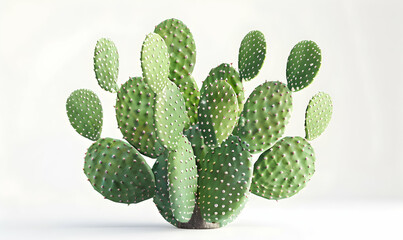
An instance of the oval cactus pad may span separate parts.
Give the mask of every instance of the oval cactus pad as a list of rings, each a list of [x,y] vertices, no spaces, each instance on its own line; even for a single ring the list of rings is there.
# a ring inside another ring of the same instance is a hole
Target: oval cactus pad
[[[178,146],[176,150],[167,150],[168,166],[168,184],[169,198],[174,218],[180,222],[188,222],[192,216],[195,205],[197,186],[197,168],[191,144],[184,135],[178,141]]]
[[[143,73],[143,77],[145,81],[151,88],[157,94],[163,90],[169,81],[168,79],[169,69],[169,64],[168,51],[165,43],[163,39],[159,35],[154,33],[149,33],[143,43],[141,53],[141,65]]]
[[[186,108],[187,112],[190,122],[189,124],[186,124],[185,129],[189,128],[189,126],[197,123],[197,110],[200,98],[200,92],[199,90],[196,82],[192,76],[188,76],[176,82],[177,86],[182,94],[185,101]]]
[[[239,137],[235,136],[230,136],[220,147],[210,150],[200,163],[199,180],[198,201],[203,219],[207,222],[221,222],[232,217],[234,213],[237,209],[241,209],[247,200],[252,174],[251,154],[243,146]]]
[[[251,188],[251,192],[264,198],[277,200],[290,197],[294,195],[305,187],[306,183],[310,180],[315,171],[315,157],[313,148],[304,138],[298,137],[285,137],[274,145],[274,146],[263,153],[261,155],[254,165],[253,178]]]
[[[238,120],[238,112],[239,112],[236,95],[231,85],[224,81],[218,80],[211,82],[204,81],[201,92],[201,99],[199,103],[198,114],[199,112],[199,125],[203,135],[206,145],[212,148],[222,143],[232,132]]]
[[[249,151],[252,153],[256,153],[264,151],[274,144],[283,134],[291,115],[292,105],[292,97],[291,92],[284,83],[278,82],[265,82],[254,89],[245,104],[240,118],[241,120],[234,133],[249,144]]]
[[[164,146],[166,148],[173,149],[177,147],[178,141],[183,135],[183,130],[186,124],[189,124],[189,119],[186,112],[185,103],[181,93],[175,84],[169,81],[164,91],[157,95],[155,106],[154,119],[155,119],[156,129],[157,135],[160,141]]]
[[[131,78],[125,83],[121,87],[117,94],[116,105],[115,104],[117,121],[121,132],[126,140],[140,152],[145,155],[152,158],[156,158],[164,151],[164,147],[157,139],[157,135],[155,131],[154,112],[155,98],[155,94],[145,82],[142,78],[139,77],[135,78]]]
[[[321,92],[313,96],[311,100],[310,100],[306,110],[305,119],[305,127],[306,139],[311,140],[315,139],[322,134],[327,127],[331,119],[333,110],[333,106],[332,101],[330,95],[323,92]]]
[[[259,31],[255,30],[248,33],[243,39],[239,50],[238,61],[238,66],[240,75],[242,80],[249,81],[257,76],[264,62],[266,54],[266,43],[264,35]]]
[[[148,199],[154,197],[155,185],[154,176],[151,169],[140,154],[131,146],[123,141],[110,138],[103,138],[92,144],[87,151],[85,158],[84,171],[94,189],[100,193],[106,198],[115,202],[130,204],[131,203],[137,203]]]
[[[155,191],[155,195],[153,200],[163,218],[170,223],[175,226],[177,226],[178,222],[174,217],[169,198],[168,183],[168,156],[163,154],[157,158],[152,168],[155,178],[156,186]]]
[[[110,39],[102,38],[97,41],[94,53],[94,70],[99,86],[105,90],[110,92],[114,92],[118,90],[117,80],[118,76],[119,68],[119,56],[115,45]]]
[[[317,44],[312,41],[304,40],[295,45],[293,49],[292,49],[288,58],[287,65],[286,75],[289,89],[294,92],[300,91],[312,83],[314,79],[318,72],[321,65],[321,51]]]
[[[169,57],[170,61],[169,74],[169,78],[178,85],[177,81],[179,81],[187,76],[189,76],[193,71],[196,60],[196,49],[195,42],[193,38],[192,34],[189,29],[182,21],[175,19],[169,19],[162,22],[156,26],[154,32],[158,34],[162,37],[166,44],[168,48]]]
[[[232,87],[237,96],[238,103],[239,107],[240,112],[243,108],[244,96],[244,92],[243,85],[238,73],[230,64],[224,63],[217,67],[210,70],[209,74],[205,81],[207,83],[212,83],[216,80],[223,80],[230,84]]]
[[[103,118],[102,106],[100,101],[98,97],[95,93],[90,90],[86,89],[80,89],[76,90],[68,97],[66,105],[67,114],[70,122],[74,129],[81,135],[91,140],[95,140],[99,139],[102,130]]]

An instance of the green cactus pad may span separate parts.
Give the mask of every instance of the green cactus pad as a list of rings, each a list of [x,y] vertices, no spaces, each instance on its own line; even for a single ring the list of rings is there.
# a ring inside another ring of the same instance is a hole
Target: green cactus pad
[[[159,35],[154,33],[149,33],[143,43],[141,53],[141,65],[143,73],[143,77],[145,81],[156,94],[161,93],[169,81],[168,79],[169,69],[169,62],[168,51],[164,41]]]
[[[94,52],[94,70],[99,86],[105,90],[110,92],[114,92],[118,90],[117,80],[118,76],[119,68],[119,56],[115,44],[110,39],[102,38],[97,41],[96,46]]]
[[[323,92],[321,92],[313,96],[311,100],[310,100],[306,110],[305,119],[305,131],[307,140],[313,140],[322,134],[327,127],[331,119],[333,110],[333,106],[332,101],[330,95]]]
[[[232,218],[234,213],[237,213],[237,208],[242,208],[247,199],[251,182],[252,172],[251,154],[244,148],[240,138],[236,136],[230,136],[221,146],[211,150],[207,154],[201,162],[201,170],[199,176],[198,204],[200,207],[203,219],[207,222],[220,222]]]
[[[218,80],[211,82],[204,82],[201,92],[201,98],[198,109],[200,129],[201,129],[206,145],[212,148],[221,144],[232,132],[238,120],[238,112],[239,112],[236,95],[231,85],[224,81]]]
[[[232,87],[237,96],[237,97],[239,109],[241,112],[243,108],[243,103],[245,99],[243,85],[238,73],[230,64],[224,63],[215,68],[211,69],[208,76],[205,81],[211,83],[212,83],[216,80],[223,80],[230,84]]]
[[[100,101],[98,97],[95,93],[90,90],[86,89],[80,89],[74,91],[68,98],[66,104],[66,108],[68,117],[71,124],[76,131],[81,135],[91,140],[95,140],[99,139],[102,130],[103,118],[102,106]]]
[[[137,203],[153,197],[155,190],[155,185],[154,176],[151,169],[140,154],[131,146],[123,141],[110,138],[104,138],[98,140],[90,146],[86,154],[85,159],[84,172],[94,189],[100,193],[106,198],[115,202],[130,204],[131,203]]]
[[[116,107],[116,116],[119,127],[125,139],[131,144],[140,152],[145,155],[152,158],[156,158],[164,151],[164,147],[157,139],[157,135],[155,131],[154,113],[155,97],[154,93],[141,77],[131,78],[124,84],[121,87],[117,94]]]
[[[178,146],[176,150],[167,150],[168,166],[168,184],[169,198],[174,218],[180,222],[188,222],[192,216],[195,204],[195,196],[197,189],[197,169],[195,159],[191,145],[185,136],[183,136],[178,141]]]
[[[164,40],[167,46],[170,60],[170,68],[169,78],[173,81],[178,85],[179,85],[176,81],[184,78],[190,75],[193,71],[196,60],[196,49],[195,42],[193,38],[192,34],[189,29],[184,23],[179,20],[175,19],[169,19],[162,22],[156,26],[154,32],[160,35]]]
[[[166,155],[160,155],[156,160],[153,166],[152,170],[154,174],[155,178],[155,194],[153,200],[157,207],[162,217],[167,221],[176,227],[178,225],[178,221],[174,218],[170,200],[169,201],[168,180],[168,159]]]
[[[204,143],[204,140],[200,129],[198,124],[192,126],[183,133],[187,137],[191,144],[196,159],[196,163],[198,167],[198,171],[200,168],[200,162],[204,157],[207,153],[209,149]]]
[[[313,148],[304,138],[298,137],[285,137],[261,155],[254,165],[253,178],[251,188],[251,192],[264,198],[277,200],[291,197],[304,188],[306,184],[311,178],[315,171],[315,157]]]
[[[200,98],[200,93],[197,85],[196,82],[192,76],[188,76],[175,82],[177,85],[184,98],[187,112],[190,122],[189,124],[186,124],[185,129],[189,128],[189,126],[194,124],[197,123],[197,110]]]
[[[289,89],[294,92],[300,91],[312,83],[314,79],[318,72],[321,65],[321,51],[317,44],[312,41],[304,40],[295,45],[293,49],[292,49],[288,58],[287,65],[286,75]]]
[[[259,31],[255,30],[248,33],[243,39],[239,50],[238,61],[238,66],[240,75],[242,80],[249,81],[257,76],[264,62],[266,53],[266,43],[264,35]]]
[[[178,144],[178,140],[182,137],[184,128],[186,124],[189,124],[189,119],[186,113],[186,109],[184,100],[179,90],[175,84],[169,81],[163,93],[158,94],[156,99],[154,116],[155,120],[156,128],[157,135],[161,143],[167,148],[172,149],[176,148]]]
[[[249,144],[249,151],[252,153],[257,153],[262,152],[274,144],[283,134],[291,115],[292,105],[292,97],[291,92],[284,83],[279,82],[266,82],[256,87],[247,100],[240,118],[242,121],[238,125],[233,134],[238,136]]]

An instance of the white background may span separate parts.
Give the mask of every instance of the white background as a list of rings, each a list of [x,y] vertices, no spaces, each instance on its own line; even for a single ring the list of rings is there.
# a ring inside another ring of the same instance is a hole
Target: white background
[[[403,161],[401,152],[403,128],[402,70],[403,66],[403,4],[399,1],[234,1],[59,1],[2,1],[0,3],[0,137],[0,239],[7,239],[69,239],[150,238],[159,239],[173,237],[177,239],[226,237],[234,239],[247,237],[279,239],[368,239],[372,238],[401,239],[399,229],[403,212]],[[191,29],[197,45],[197,63],[193,74],[200,86],[210,69],[225,61],[237,65],[238,48],[243,36],[251,30],[258,29],[265,34],[268,44],[268,53],[263,69],[257,78],[244,85],[247,96],[257,85],[267,80],[285,81],[285,70],[288,53],[299,40],[312,39],[322,48],[323,62],[317,78],[309,88],[294,94],[294,111],[285,135],[304,135],[304,111],[311,96],[319,91],[325,91],[332,96],[334,104],[333,118],[326,132],[312,143],[317,155],[316,173],[306,188],[292,198],[276,202],[253,196],[238,219],[224,229],[194,232],[175,229],[162,219],[151,201],[129,206],[113,203],[103,199],[88,183],[82,171],[84,152],[91,142],[77,134],[70,125],[65,112],[65,100],[74,89],[90,88],[100,96],[104,110],[104,123],[102,137],[122,138],[117,128],[114,111],[115,96],[99,88],[94,76],[92,62],[93,51],[97,38],[110,37],[117,45],[120,57],[119,84],[123,83],[131,76],[140,76],[140,49],[146,34],[153,31],[155,25],[168,18],[179,18]]]

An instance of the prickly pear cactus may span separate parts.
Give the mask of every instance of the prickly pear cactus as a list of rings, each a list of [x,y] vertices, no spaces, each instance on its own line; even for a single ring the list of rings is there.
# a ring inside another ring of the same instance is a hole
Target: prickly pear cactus
[[[153,197],[155,191],[154,176],[151,169],[140,154],[129,144],[123,141],[110,138],[102,138],[95,142],[88,148],[85,159],[84,171],[95,190],[102,194],[106,198],[113,201],[127,204],[140,202]]]
[[[254,180],[251,189],[252,193],[269,199],[273,199],[277,200],[293,196],[303,188],[310,179],[315,171],[315,156],[312,146],[304,138],[298,137],[285,137],[278,142],[272,147],[259,156],[258,160],[254,166]]]
[[[318,72],[321,64],[321,50],[315,42],[311,41],[301,41],[292,49],[288,58],[286,75],[287,77],[288,86],[291,91],[299,91],[303,89],[312,83]]]
[[[100,136],[102,128],[103,118],[102,106],[100,101],[97,95],[93,91],[86,89],[81,89],[73,91],[69,97],[66,104],[66,108],[70,123],[79,134],[91,140],[97,140]]]
[[[117,83],[119,68],[119,57],[116,46],[115,46],[114,42],[109,39],[102,38],[97,41],[94,53],[94,70],[96,78],[100,87],[107,91],[112,92],[117,91],[118,87]]]
[[[291,51],[287,64],[287,84],[279,81],[266,81],[255,88],[245,102],[244,84],[258,76],[266,57],[266,41],[262,32],[256,30],[249,32],[240,43],[237,69],[230,64],[224,63],[211,69],[199,90],[192,74],[196,61],[196,44],[189,29],[181,20],[169,19],[155,26],[154,32],[147,35],[142,45],[140,62],[142,73],[124,82],[119,88],[117,84],[119,64],[117,48],[111,40],[103,38],[96,43],[94,54],[94,69],[96,78],[101,88],[117,94],[115,107],[117,124],[123,139],[101,138],[103,119],[101,102],[93,91],[85,89],[76,90],[67,98],[66,109],[70,123],[79,134],[93,141],[86,152],[84,162],[84,172],[93,188],[106,199],[119,203],[132,204],[152,199],[163,218],[177,228],[216,228],[224,226],[233,221],[241,212],[252,193],[263,198],[277,200],[291,197],[303,189],[311,179],[315,171],[315,153],[310,141],[321,135],[329,124],[334,107],[329,94],[320,92],[311,99],[307,107],[305,117],[305,137],[283,137],[292,112],[292,94],[310,85],[317,74],[321,63],[321,53],[317,44],[312,41],[301,41]],[[143,155],[154,160],[152,168],[148,165]],[[261,154],[256,162],[252,162],[252,154]]]

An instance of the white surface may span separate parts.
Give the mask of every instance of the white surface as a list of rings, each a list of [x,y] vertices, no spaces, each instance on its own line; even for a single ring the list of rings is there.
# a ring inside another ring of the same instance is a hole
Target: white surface
[[[127,238],[150,234],[165,235],[219,236],[263,235],[273,239],[336,238],[345,235],[344,239],[377,236],[386,238],[398,233],[396,215],[400,216],[403,197],[403,164],[401,151],[403,130],[403,96],[402,92],[403,40],[403,3],[399,1],[334,0],[284,1],[111,1],[10,1],[1,0],[0,5],[0,110],[0,184],[0,238],[39,236],[95,238],[122,236]],[[173,17],[183,20],[191,30],[195,38],[197,49],[197,60],[194,75],[200,86],[210,69],[223,62],[237,63],[237,52],[243,36],[251,30],[258,29],[264,33],[268,42],[268,55],[262,71],[256,79],[245,85],[246,95],[265,80],[279,80],[285,82],[286,59],[293,45],[304,39],[314,40],[322,49],[323,63],[315,82],[305,90],[294,94],[294,107],[291,121],[285,135],[303,135],[304,110],[311,96],[319,91],[329,92],[334,102],[334,115],[327,131],[317,140],[312,143],[317,155],[316,174],[305,190],[291,199],[280,209],[262,199],[252,198],[238,220],[224,229],[212,232],[191,233],[168,228],[150,202],[137,206],[126,207],[104,201],[91,187],[82,172],[84,152],[91,142],[78,135],[69,124],[65,111],[65,101],[72,91],[79,88],[90,88],[100,95],[104,110],[103,137],[122,138],[115,121],[114,106],[115,96],[102,90],[97,86],[92,67],[93,49],[98,38],[109,37],[116,43],[120,56],[119,84],[125,82],[129,76],[141,75],[139,59],[141,44],[145,37],[160,21]]]
[[[319,202],[294,206],[286,204],[273,202],[266,202],[267,207],[257,207],[250,204],[246,207],[238,219],[224,228],[212,230],[191,230],[177,229],[168,224],[159,216],[151,202],[147,202],[135,207],[123,207],[119,209],[93,209],[84,207],[74,209],[55,207],[53,212],[31,211],[20,213],[2,224],[2,229],[0,228],[2,239],[81,239],[85,240],[98,239],[173,239],[177,240],[200,239],[291,239],[327,240],[354,239],[402,239],[401,226],[401,217],[403,213],[403,204],[399,202],[372,202],[363,204],[359,202],[331,202],[323,203]]]

